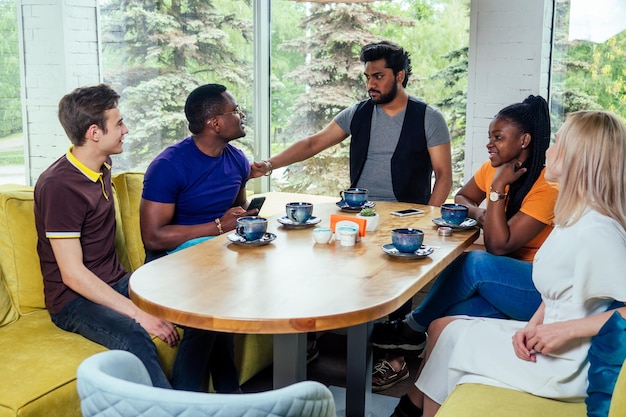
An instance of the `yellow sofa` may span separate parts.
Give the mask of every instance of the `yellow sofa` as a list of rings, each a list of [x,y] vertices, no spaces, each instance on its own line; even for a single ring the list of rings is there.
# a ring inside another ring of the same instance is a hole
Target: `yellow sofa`
[[[530,394],[508,389],[488,386],[480,384],[463,384],[457,386],[442,405],[436,417],[519,417],[523,416],[534,417],[587,417],[587,411],[585,403],[570,403],[534,396]],[[609,417],[626,417],[626,373],[623,366],[616,383],[610,406]]]
[[[32,187],[15,185],[1,185],[0,190],[0,359],[0,417],[66,417],[81,416],[75,380],[77,367],[86,357],[106,349],[80,336],[61,330],[52,323],[44,304],[43,283],[36,247],[37,237],[34,221]],[[139,204],[142,187],[143,173],[124,173],[114,176],[118,226],[116,244],[120,258],[127,270],[132,271],[144,263],[145,255],[139,231]],[[270,364],[272,360],[272,338],[268,335],[236,335],[236,354],[241,384]],[[166,372],[170,373],[176,350],[155,338],[161,361]]]

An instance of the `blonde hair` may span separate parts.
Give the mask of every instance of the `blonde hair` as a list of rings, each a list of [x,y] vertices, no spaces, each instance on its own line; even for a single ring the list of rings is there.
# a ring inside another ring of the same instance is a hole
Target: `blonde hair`
[[[567,226],[576,222],[584,213],[587,208],[591,208],[614,219],[626,228],[626,129],[621,119],[612,112],[602,111],[581,111],[569,114],[560,130],[557,146],[557,156],[562,162],[563,170],[560,180],[560,189],[555,208],[555,224],[563,226]]]

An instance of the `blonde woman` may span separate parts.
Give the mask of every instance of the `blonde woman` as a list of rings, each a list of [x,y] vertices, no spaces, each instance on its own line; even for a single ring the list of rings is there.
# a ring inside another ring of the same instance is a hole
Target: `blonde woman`
[[[555,143],[546,152],[546,179],[560,184],[560,190],[555,209],[555,229],[536,254],[533,269],[533,280],[542,297],[542,303],[528,322],[485,318],[447,317],[436,320],[430,326],[425,361],[415,386],[401,401],[393,414],[399,417],[420,416],[433,416],[456,385],[471,382],[515,389],[544,397],[569,401],[584,401],[587,385],[588,362],[587,355],[591,339],[616,310],[625,317],[626,309],[622,303],[626,298],[626,210],[626,132],[623,122],[611,112],[584,111],[571,114],[557,134]]]

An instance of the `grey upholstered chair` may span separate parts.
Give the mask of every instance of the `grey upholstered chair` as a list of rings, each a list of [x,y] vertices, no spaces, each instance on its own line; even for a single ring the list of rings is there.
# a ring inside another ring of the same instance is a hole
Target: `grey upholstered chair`
[[[84,417],[132,417],[140,416],[153,417],[259,417],[263,416],[280,417],[335,417],[335,406],[331,392],[322,384],[312,381],[300,382],[281,389],[251,394],[224,394],[202,393],[170,390],[153,387],[145,367],[136,356],[126,351],[110,350],[91,356],[81,363],[77,372],[77,381],[78,391],[81,401],[81,409]]]

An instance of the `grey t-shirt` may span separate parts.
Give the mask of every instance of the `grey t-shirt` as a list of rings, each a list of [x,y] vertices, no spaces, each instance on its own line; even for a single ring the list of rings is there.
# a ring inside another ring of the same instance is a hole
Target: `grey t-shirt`
[[[373,112],[370,142],[366,161],[361,175],[356,186],[368,189],[370,200],[397,201],[393,191],[391,173],[391,159],[398,143],[405,117],[406,108],[399,113],[392,117],[386,114],[380,106],[376,105]],[[427,105],[425,115],[425,132],[428,148],[450,142],[449,130],[442,114],[432,106]],[[357,107],[358,103],[339,113],[333,120],[350,136],[350,126]]]

